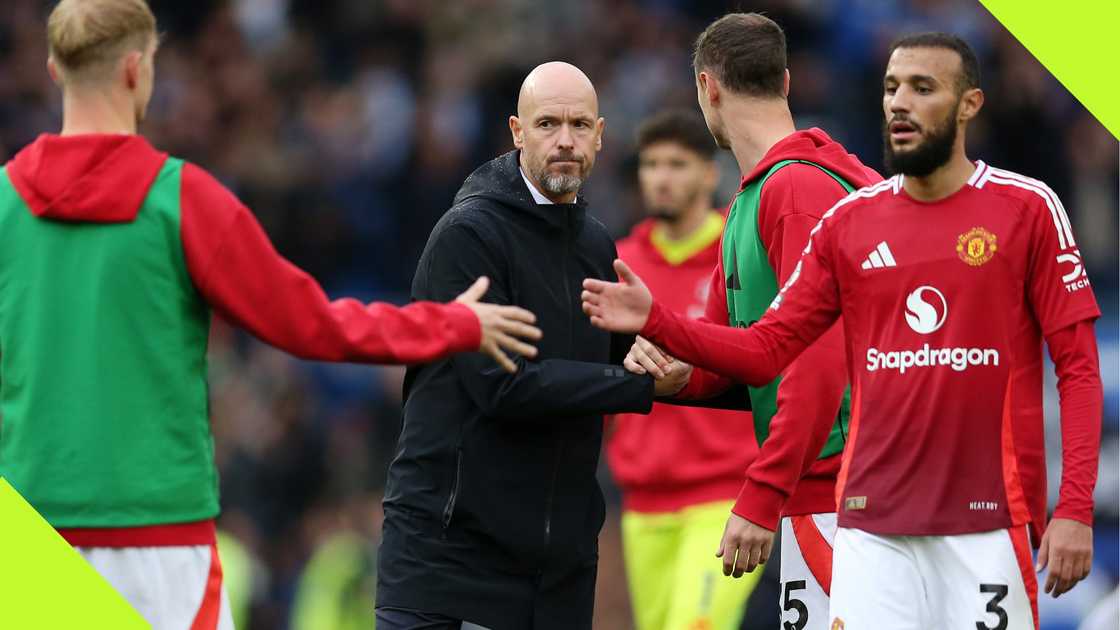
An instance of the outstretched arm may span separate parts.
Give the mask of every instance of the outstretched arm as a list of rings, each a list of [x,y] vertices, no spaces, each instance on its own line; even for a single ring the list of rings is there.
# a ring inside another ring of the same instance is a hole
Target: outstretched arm
[[[637,332],[662,347],[676,358],[742,383],[759,386],[771,381],[803,350],[827,330],[839,316],[839,294],[827,252],[828,241],[822,238],[822,244],[806,252],[767,314],[756,324],[745,330],[685,319],[654,302],[648,288],[622,261],[615,261],[618,283],[586,278],[582,295],[584,311],[596,326],[616,332]],[[822,230],[816,237],[825,236]]]
[[[279,255],[251,212],[213,178],[197,167],[186,163],[182,172],[181,237],[187,270],[197,290],[216,312],[268,343],[303,358],[333,361],[404,363],[427,362],[459,352],[483,350],[509,368],[513,367],[499,347],[532,355],[535,349],[516,338],[539,339],[532,314],[520,309],[479,303],[488,282],[469,287],[452,303],[417,302],[404,307],[383,303],[364,304],[354,299],[330,300],[315,279]]]

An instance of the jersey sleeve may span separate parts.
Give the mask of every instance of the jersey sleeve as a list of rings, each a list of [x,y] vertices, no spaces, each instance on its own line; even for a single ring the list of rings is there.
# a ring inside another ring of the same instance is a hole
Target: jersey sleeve
[[[1037,199],[1032,197],[1032,258],[1028,265],[1026,284],[1030,306],[1045,337],[1058,379],[1062,441],[1062,478],[1054,517],[1075,519],[1088,524],[1092,523],[1093,489],[1096,480],[1100,443],[1103,397],[1096,344],[1092,322],[1101,315],[1063,206],[1052,190],[1042,185],[1042,193]]]
[[[833,256],[834,209],[828,212],[813,230],[804,254],[765,316],[753,326],[743,329],[686,319],[654,303],[647,321],[640,334],[663,347],[672,355],[691,364],[748,385],[761,386],[773,380],[810,344],[823,334],[840,316],[840,301]]]
[[[200,168],[185,163],[182,176],[180,235],[188,272],[198,292],[217,313],[266,342],[302,358],[333,361],[415,363],[431,361],[458,352],[477,350],[481,340],[479,320],[465,305],[420,302],[401,307],[383,303],[364,304],[354,299],[329,300],[320,285],[308,274],[280,256],[253,215],[236,197]]]
[[[698,400],[712,398],[726,391],[734,385],[733,380],[695,365],[687,385],[675,397],[682,400]],[[700,321],[728,326],[728,314],[726,292],[722,263],[720,261],[713,270],[706,302],[704,315]]]
[[[1083,320],[1094,320],[1101,315],[1063,206],[1055,194],[1046,188],[1047,199],[1032,199],[1032,258],[1029,263],[1026,282],[1030,304],[1044,336]]]
[[[1047,335],[1046,340],[1058,379],[1062,444],[1062,474],[1058,501],[1053,517],[1077,520],[1091,526],[1093,514],[1093,491],[1097,480],[1103,413],[1103,390],[1100,376],[1098,352],[1092,322],[1083,320]]]

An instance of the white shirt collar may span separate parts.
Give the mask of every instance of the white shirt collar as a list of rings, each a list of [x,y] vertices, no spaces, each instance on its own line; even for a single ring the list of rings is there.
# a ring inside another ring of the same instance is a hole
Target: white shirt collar
[[[535,202],[540,205],[552,205],[555,203],[543,195],[532,183],[525,174],[523,170],[519,168],[519,170],[525,183],[529,190]]]

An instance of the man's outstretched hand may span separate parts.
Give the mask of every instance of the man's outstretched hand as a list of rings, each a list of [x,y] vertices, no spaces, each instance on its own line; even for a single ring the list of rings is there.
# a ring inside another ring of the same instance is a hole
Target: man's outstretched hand
[[[633,273],[625,263],[616,259],[613,265],[620,282],[610,282],[594,279],[584,279],[581,297],[583,312],[590,316],[593,325],[612,332],[634,334],[638,333],[646,323],[653,301],[651,293],[639,277]]]
[[[518,366],[504,353],[504,349],[530,358],[536,357],[537,348],[521,340],[539,341],[542,335],[541,330],[533,325],[536,320],[534,313],[519,307],[498,305],[478,301],[485,295],[489,285],[489,279],[484,276],[477,279],[474,284],[457,297],[455,301],[464,304],[473,311],[480,321],[481,331],[481,342],[479,351],[489,355],[510,373],[516,372]]]

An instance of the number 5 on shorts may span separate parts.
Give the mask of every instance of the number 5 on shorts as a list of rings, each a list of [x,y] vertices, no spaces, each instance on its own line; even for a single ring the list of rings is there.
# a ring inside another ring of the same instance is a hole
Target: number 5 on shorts
[[[785,583],[783,591],[783,611],[797,611],[797,617],[795,621],[791,622],[783,622],[783,626],[784,630],[802,630],[807,624],[809,620],[809,616],[807,606],[801,600],[790,597],[792,591],[803,590],[806,588],[806,580],[793,580]]]

